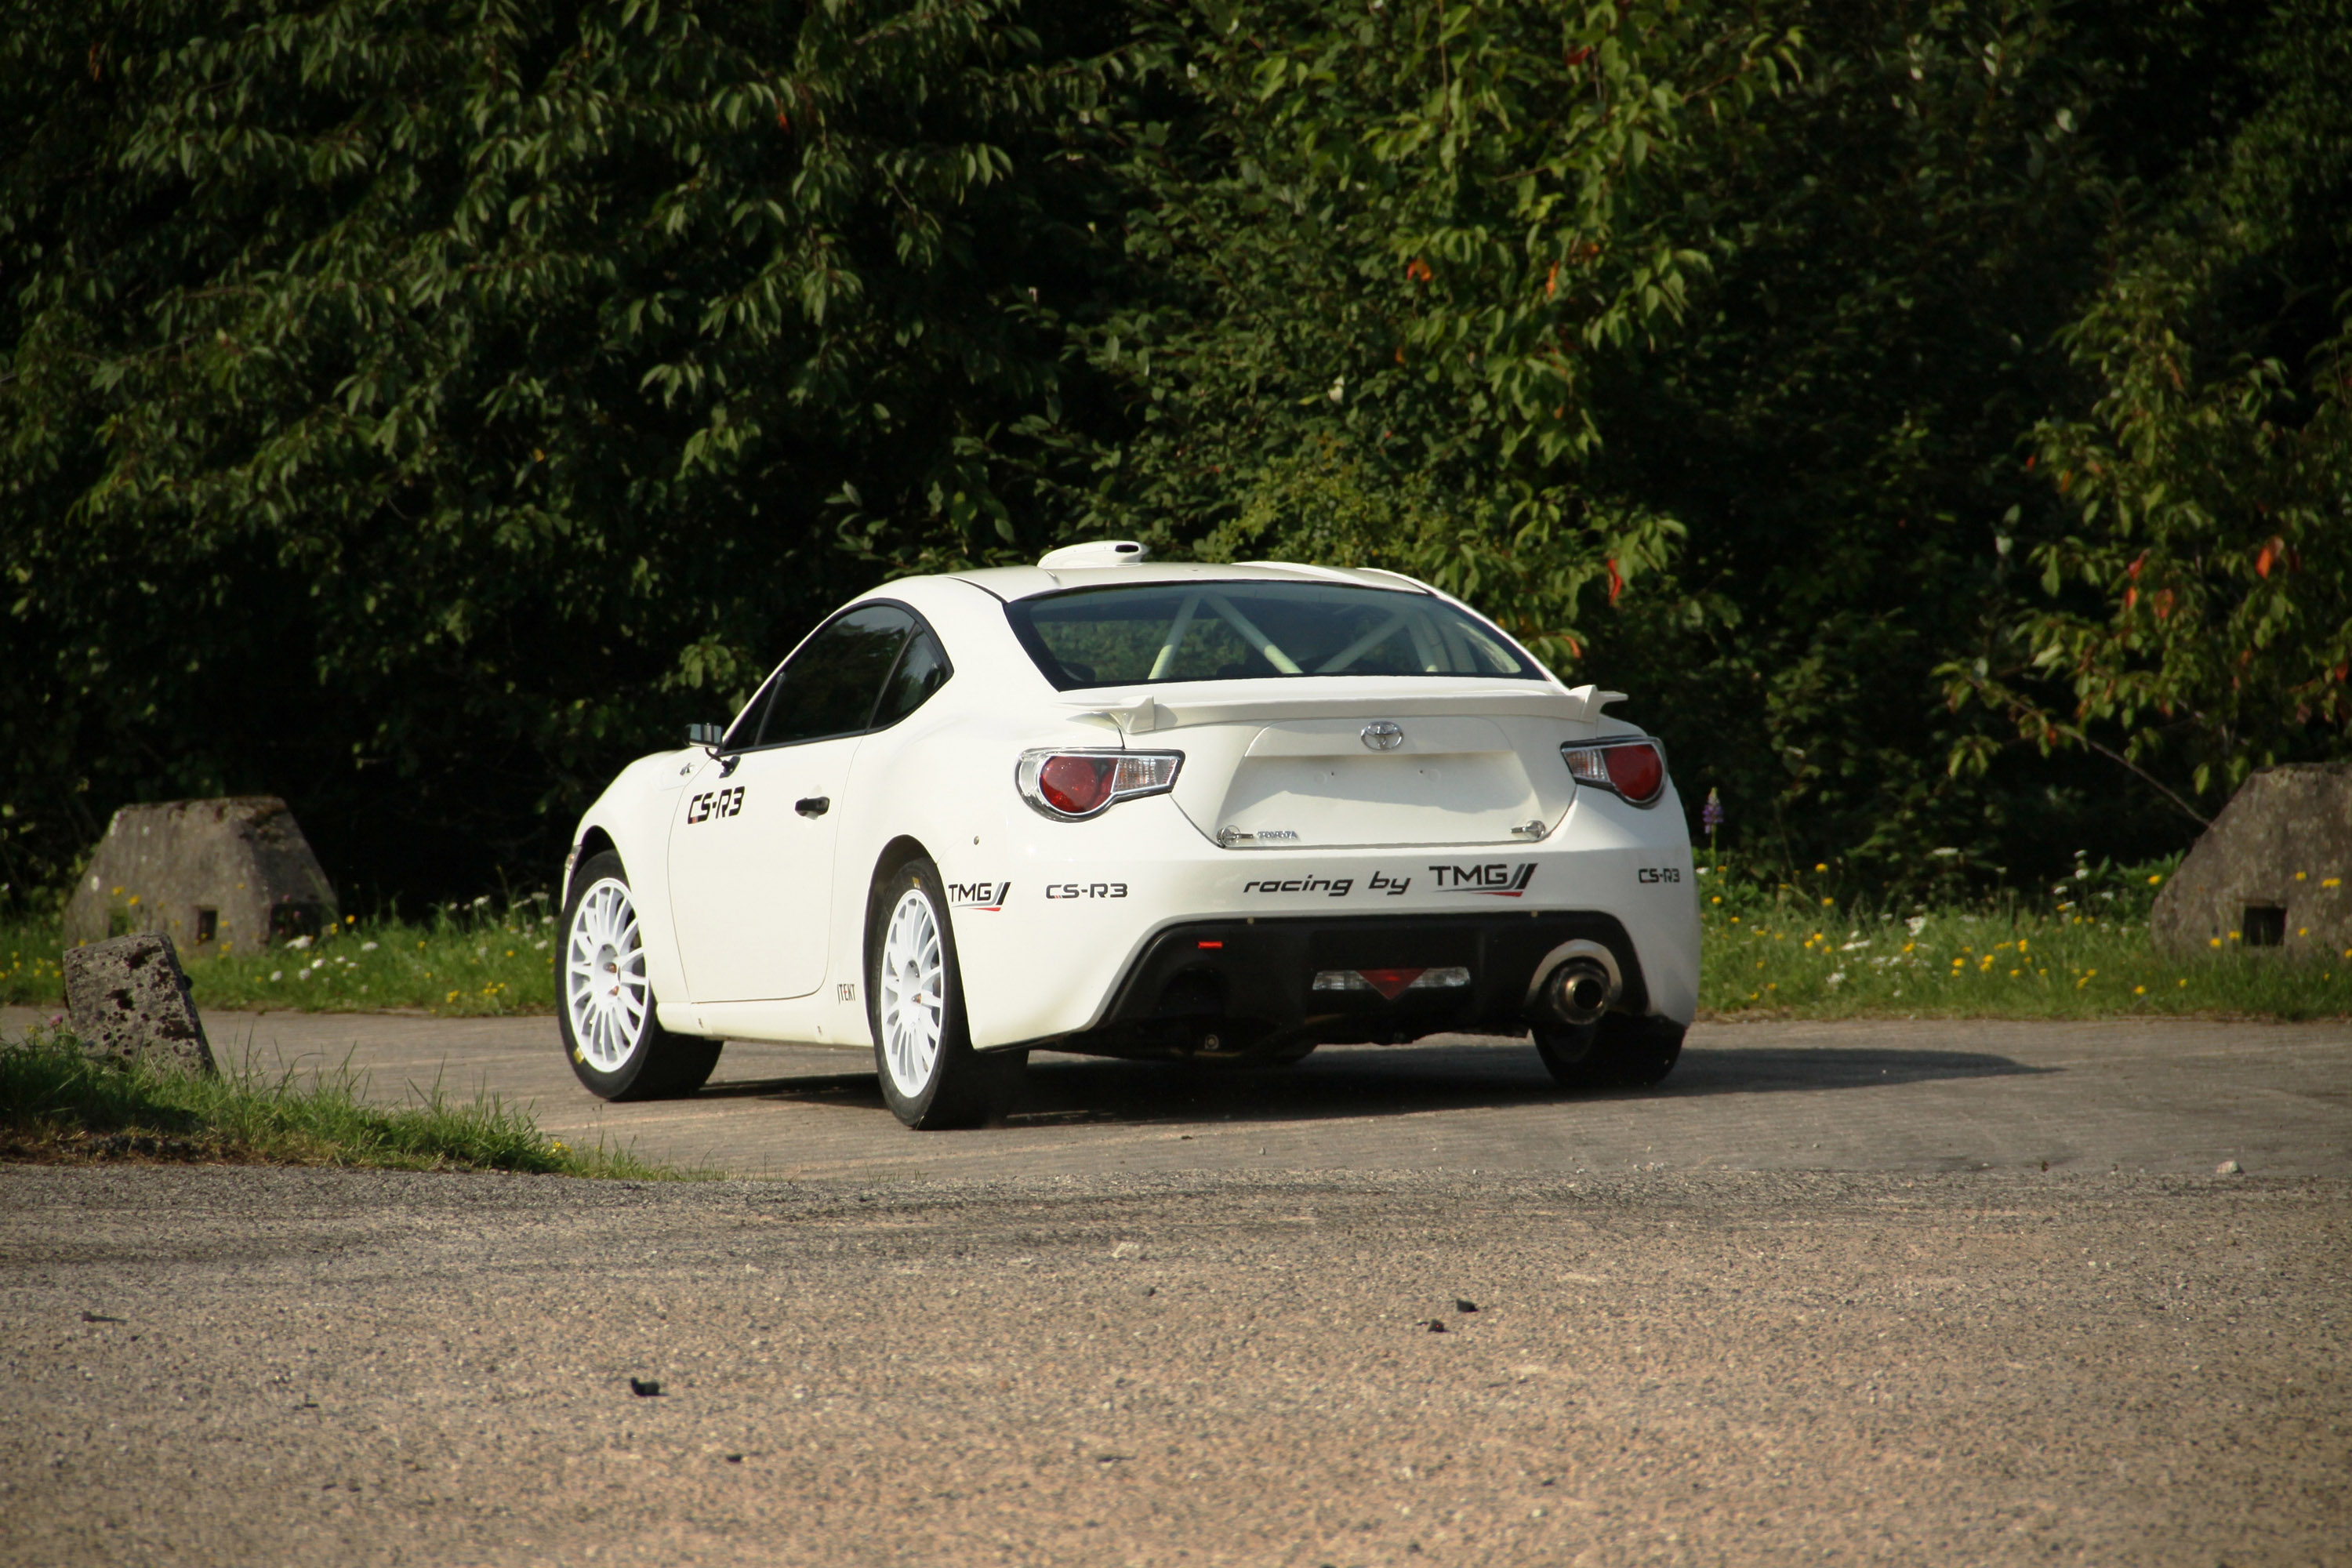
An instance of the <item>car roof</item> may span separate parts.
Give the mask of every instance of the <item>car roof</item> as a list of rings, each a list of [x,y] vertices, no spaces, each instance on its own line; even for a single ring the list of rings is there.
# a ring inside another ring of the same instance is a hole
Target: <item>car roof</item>
[[[1007,566],[950,574],[952,580],[973,585],[1006,602],[1073,589],[1135,584],[1246,581],[1311,582],[1429,594],[1429,586],[1407,576],[1374,568],[1346,569],[1293,563],[1262,562],[1226,564],[1146,562],[1129,564],[1092,567]]]

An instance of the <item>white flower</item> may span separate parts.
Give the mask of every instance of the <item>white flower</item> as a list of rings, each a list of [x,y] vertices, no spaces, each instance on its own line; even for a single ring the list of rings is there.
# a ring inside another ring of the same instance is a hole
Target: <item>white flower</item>
[[[289,950],[303,950],[310,947],[313,938],[306,934],[290,940],[285,944]]]
[[[363,952],[377,951],[379,947],[379,943],[373,941],[363,942],[360,951]]]
[[[541,939],[534,945],[537,950],[543,951],[547,949],[550,944],[548,939]]]
[[[1912,916],[1904,922],[1909,933],[1916,937],[1924,928],[1927,922],[1927,916]]]
[[[541,917],[541,921],[542,925],[551,925],[555,923],[555,918],[551,915]]]
[[[307,980],[313,971],[308,966],[296,971],[295,977],[298,981]]]
[[[1871,945],[1869,938],[1845,942],[1839,951],[1850,952],[1867,947]]]
[[[1827,978],[1826,984],[1829,987],[1833,988],[1843,982],[1845,977],[1844,972],[1842,970],[1832,973]]]
[[[477,898],[472,903],[473,907],[481,907],[487,905],[490,900],[488,895],[485,894]]]
[[[269,977],[270,981],[275,982],[282,980],[284,976],[284,972],[280,970],[271,972]]]

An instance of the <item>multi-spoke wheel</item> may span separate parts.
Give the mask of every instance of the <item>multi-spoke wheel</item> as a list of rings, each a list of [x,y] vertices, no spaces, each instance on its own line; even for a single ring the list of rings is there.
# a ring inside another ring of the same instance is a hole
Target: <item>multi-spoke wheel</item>
[[[910,859],[877,883],[867,946],[867,991],[877,1070],[886,1100],[902,1122],[918,1129],[973,1126],[985,1119],[1010,1091],[1025,1060],[1025,1052],[976,1053],[970,1044],[951,930],[946,921],[940,877],[930,860]]]
[[[608,1100],[643,1100],[689,1093],[706,1081],[719,1057],[722,1043],[671,1034],[658,1023],[639,921],[622,863],[608,851],[588,858],[576,871],[555,958],[560,1025],[566,1051],[577,1075],[596,1095]]]

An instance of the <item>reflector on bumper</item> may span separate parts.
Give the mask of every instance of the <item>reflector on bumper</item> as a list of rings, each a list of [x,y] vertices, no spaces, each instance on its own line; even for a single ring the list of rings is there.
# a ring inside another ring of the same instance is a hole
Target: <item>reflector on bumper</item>
[[[1319,971],[1314,977],[1313,991],[1375,991],[1390,1001],[1407,991],[1467,987],[1472,984],[1469,968],[1457,965],[1420,969],[1387,968]]]

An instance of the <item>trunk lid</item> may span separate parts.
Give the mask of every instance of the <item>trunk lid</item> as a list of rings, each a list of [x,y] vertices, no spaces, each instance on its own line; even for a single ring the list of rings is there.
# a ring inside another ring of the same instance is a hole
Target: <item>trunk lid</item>
[[[1591,730],[1580,696],[1540,689],[1440,695],[1425,686],[1375,692],[1354,683],[1342,693],[1169,693],[1152,707],[1118,710],[1131,746],[1174,746],[1187,758],[1174,792],[1177,805],[1203,835],[1234,850],[1265,850],[1488,845],[1531,842],[1556,826],[1573,798],[1573,784],[1557,752],[1561,741]]]

